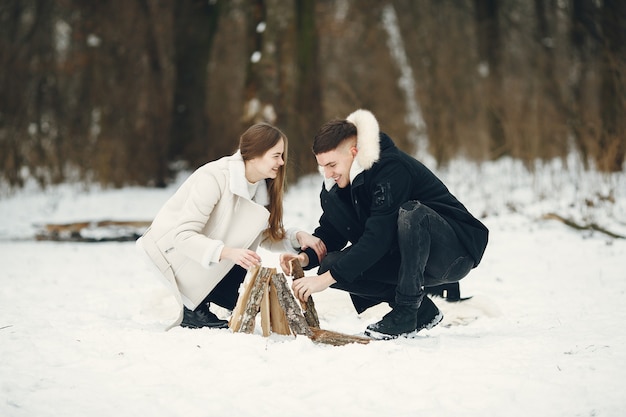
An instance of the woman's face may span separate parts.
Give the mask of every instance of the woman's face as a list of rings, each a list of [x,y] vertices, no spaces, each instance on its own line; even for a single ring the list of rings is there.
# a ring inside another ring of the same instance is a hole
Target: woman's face
[[[265,152],[262,156],[256,157],[246,161],[246,177],[249,182],[254,183],[264,179],[275,179],[281,166],[285,165],[284,164],[283,156],[284,152],[284,140],[281,138],[276,144],[276,145]]]

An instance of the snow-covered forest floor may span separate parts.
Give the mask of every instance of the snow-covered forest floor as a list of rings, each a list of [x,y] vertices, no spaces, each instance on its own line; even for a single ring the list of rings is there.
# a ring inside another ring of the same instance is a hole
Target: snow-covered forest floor
[[[174,300],[139,256],[132,242],[85,243],[40,241],[34,239],[42,224],[102,220],[150,220],[180,182],[165,189],[130,187],[114,190],[65,184],[42,191],[33,185],[12,193],[3,192],[0,202],[0,410],[2,416],[287,416],[621,416],[626,408],[622,387],[626,379],[626,334],[620,325],[626,320],[626,239],[612,237],[600,230],[577,230],[556,218],[626,236],[626,179],[624,174],[605,175],[579,170],[574,160],[567,165],[557,161],[536,166],[532,174],[517,162],[507,160],[479,165],[460,160],[436,172],[463,203],[490,228],[490,242],[482,264],[461,282],[462,294],[473,299],[455,304],[435,299],[445,315],[443,323],[413,340],[380,341],[339,347],[317,344],[306,338],[234,334],[227,330],[163,329],[176,314]],[[357,316],[345,293],[329,290],[314,296],[323,329],[357,334],[389,310],[383,304]],[[285,203],[286,225],[314,229],[320,212],[318,198],[322,177],[311,175],[290,186]],[[277,255],[261,251],[264,266],[277,266]],[[106,231],[93,229],[90,236],[101,238]]]

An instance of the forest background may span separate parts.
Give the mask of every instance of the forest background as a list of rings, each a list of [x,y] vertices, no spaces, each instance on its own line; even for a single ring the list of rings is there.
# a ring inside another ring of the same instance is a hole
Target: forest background
[[[530,168],[535,161],[579,155],[583,166],[610,172],[623,171],[626,146],[626,2],[616,0],[183,0],[0,0],[0,183],[14,190],[33,177],[42,186],[69,181],[85,181],[116,187],[127,185],[166,186],[177,170],[193,168],[236,150],[240,134],[253,122],[267,121],[281,128],[289,138],[289,182],[316,169],[310,149],[312,138],[322,122],[345,117],[356,108],[367,108],[377,116],[382,127],[404,150],[441,166],[458,156],[479,162],[507,156],[524,161]]]

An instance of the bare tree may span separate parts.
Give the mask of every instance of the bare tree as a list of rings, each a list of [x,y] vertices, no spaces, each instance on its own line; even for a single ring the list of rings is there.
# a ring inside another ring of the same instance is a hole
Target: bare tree
[[[592,97],[588,94],[589,86],[588,80],[590,76],[595,55],[596,46],[600,39],[595,16],[595,7],[592,0],[572,0],[570,16],[571,68],[569,79],[569,87],[571,95],[571,101],[568,124],[583,163],[587,166],[590,158],[594,151],[593,141],[594,135],[591,129],[589,119],[589,103],[593,101]]]
[[[221,138],[209,137],[206,109],[206,103],[209,59],[211,55],[212,43],[217,28],[221,2],[209,2],[205,0],[187,0],[176,2],[174,8],[174,56],[176,72],[174,92],[174,102],[170,144],[168,156],[170,160],[180,158],[188,161],[193,165],[197,165],[205,160],[215,142],[219,142]]]
[[[533,65],[534,78],[536,85],[534,89],[533,96],[536,118],[533,134],[535,145],[533,150],[527,154],[530,159],[539,158],[551,158],[560,156],[567,152],[567,134],[566,123],[568,112],[557,75],[557,55],[558,35],[556,31],[557,22],[555,1],[547,0],[534,0],[534,9],[535,24],[534,31],[534,49],[531,49],[531,61]]]
[[[235,151],[240,133],[255,121],[268,121],[283,129],[290,139],[289,179],[316,170],[310,150],[312,136],[325,120],[344,117],[357,108],[371,109],[401,149],[413,152],[411,103],[419,103],[430,152],[441,165],[460,154],[478,159],[508,155],[531,162],[538,158],[566,157],[571,137],[584,162],[593,161],[604,171],[623,170],[625,155],[625,2],[614,0],[506,0],[437,0],[416,2],[409,0],[243,0],[181,1],[144,0],[95,2],[90,0],[5,0],[0,3],[0,181],[19,187],[28,176],[44,185],[69,179],[97,181],[106,185],[141,184],[165,185],[170,178],[172,162],[185,161],[192,167]],[[414,83],[405,83],[410,72]]]
[[[626,37],[626,3],[618,0],[603,0],[601,20],[604,36],[600,63],[601,67],[600,71],[601,79],[600,90],[601,116],[603,127],[600,137],[599,150],[597,157],[599,167],[604,171],[614,172],[621,171],[624,162],[626,150]]]
[[[506,139],[503,123],[503,100],[502,41],[499,14],[499,2],[495,0],[475,0],[475,9],[478,49],[481,62],[481,71],[485,80],[485,88],[486,114],[491,155],[492,158],[498,158],[510,152]]]
[[[2,175],[10,185],[23,185],[24,170],[42,184],[61,181],[63,175],[62,158],[62,151],[59,147],[59,129],[55,119],[57,110],[53,102],[58,92],[54,67],[55,61],[52,32],[54,8],[50,2],[42,1],[4,1],[0,6],[0,63],[3,69],[0,73],[0,163],[2,167]]]
[[[207,70],[207,100],[206,115],[208,126],[208,137],[204,139],[211,142],[210,149],[203,156],[210,159],[217,158],[231,153],[237,148],[239,136],[249,124],[244,117],[246,79],[251,56],[256,48],[256,43],[250,43],[250,34],[257,32],[250,22],[250,0],[230,0],[221,5],[217,29],[211,50],[211,54]]]
[[[311,152],[312,137],[323,121],[321,95],[321,78],[319,62],[319,41],[316,4],[316,0],[295,0],[296,37],[295,88],[294,106],[289,108],[288,120],[292,121],[288,129],[292,135],[292,156],[291,172],[294,177],[314,171],[316,164]]]

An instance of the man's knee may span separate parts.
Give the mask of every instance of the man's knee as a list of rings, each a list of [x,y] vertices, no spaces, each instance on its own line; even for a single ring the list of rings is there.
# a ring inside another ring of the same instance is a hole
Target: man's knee
[[[401,205],[399,209],[397,222],[399,237],[403,236],[405,232],[414,233],[410,230],[415,230],[422,227],[423,223],[428,221],[429,214],[432,210],[418,201],[407,201]]]
[[[422,204],[419,201],[414,200],[403,203],[400,207],[398,214],[398,219],[399,223],[401,223],[409,221],[413,222],[418,221],[427,217],[432,213],[432,209]]]
[[[400,206],[400,211],[412,211],[421,206],[420,202],[416,200],[412,200],[404,203]]]

